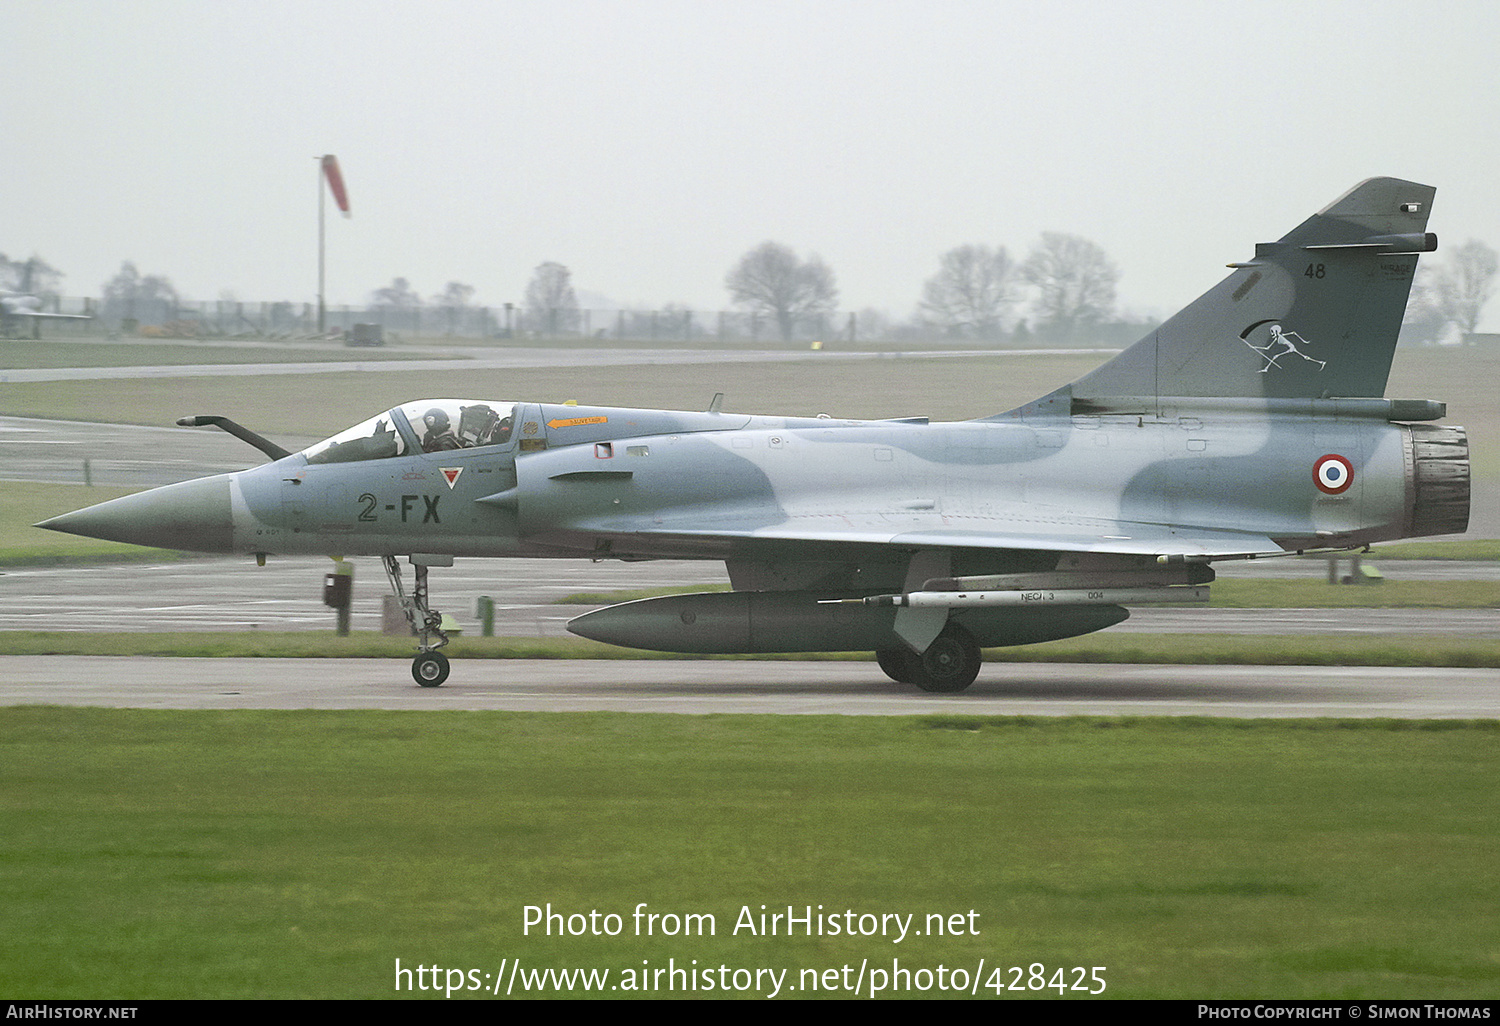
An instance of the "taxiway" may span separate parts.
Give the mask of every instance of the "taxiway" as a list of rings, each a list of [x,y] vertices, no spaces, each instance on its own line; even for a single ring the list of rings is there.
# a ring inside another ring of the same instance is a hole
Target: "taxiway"
[[[405,660],[311,659],[212,659],[127,657],[0,656],[0,705],[40,704],[171,709],[312,709],[608,711],[692,714],[727,713],[879,715],[917,714],[1286,717],[1500,718],[1500,669],[1206,666],[990,663],[967,692],[933,696],[887,680],[873,661],[638,660],[455,660],[453,677],[440,689],[420,689],[410,681]]]

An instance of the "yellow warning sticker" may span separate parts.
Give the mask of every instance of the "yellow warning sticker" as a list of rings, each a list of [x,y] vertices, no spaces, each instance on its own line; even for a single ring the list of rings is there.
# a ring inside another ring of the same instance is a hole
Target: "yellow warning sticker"
[[[548,422],[547,426],[553,429],[586,425],[607,423],[607,416],[596,416],[565,419],[555,419]]]

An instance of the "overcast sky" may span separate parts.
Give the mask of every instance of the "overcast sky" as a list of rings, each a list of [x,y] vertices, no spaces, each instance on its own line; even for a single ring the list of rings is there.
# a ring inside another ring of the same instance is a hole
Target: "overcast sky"
[[[822,257],[836,272],[843,306],[909,314],[944,250],[968,242],[1007,246],[1019,258],[1046,229],[1095,239],[1121,267],[1120,305],[1133,314],[1167,315],[1212,285],[1261,241],[1273,240],[1364,178],[1392,174],[1438,187],[1431,228],[1449,245],[1474,237],[1500,249],[1500,3],[1472,2],[1080,2],[761,0],[390,0],[0,0],[0,65],[5,71],[0,252],[16,260],[37,254],[65,273],[64,293],[95,296],[124,260],[170,278],[185,298],[312,301],[316,296],[317,154],[337,154],[350,189],[353,219],[328,218],[328,302],[358,303],[399,274],[429,297],[453,279],[475,285],[478,303],[518,302],[536,264],[558,260],[572,269],[576,286],[630,304],[726,308],[725,272],[744,251],[769,238]],[[1496,299],[1485,326],[1500,325]]]

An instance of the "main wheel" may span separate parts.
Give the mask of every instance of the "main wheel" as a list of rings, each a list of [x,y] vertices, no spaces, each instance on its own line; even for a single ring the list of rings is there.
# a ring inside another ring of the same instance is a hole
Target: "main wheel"
[[[894,681],[904,684],[917,684],[917,677],[920,672],[920,657],[904,647],[876,651],[877,661],[881,669]]]
[[[415,681],[422,687],[437,687],[444,683],[449,674],[449,662],[445,656],[436,651],[420,652],[415,658],[412,665],[412,674]]]
[[[977,675],[982,661],[980,650],[972,635],[964,628],[950,623],[938,636],[921,656],[914,682],[925,691],[939,693],[960,693],[971,684]]]

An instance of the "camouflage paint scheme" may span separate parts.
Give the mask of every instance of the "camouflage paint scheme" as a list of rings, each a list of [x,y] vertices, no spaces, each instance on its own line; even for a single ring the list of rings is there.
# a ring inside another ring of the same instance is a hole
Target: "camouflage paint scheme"
[[[692,412],[444,399],[408,403],[296,455],[232,426],[277,459],[254,469],[161,488],[55,518],[38,526],[114,540],[219,553],[380,555],[423,643],[412,672],[428,687],[447,677],[442,635],[426,600],[426,568],[459,557],[693,558],[725,561],[733,592],[640,600],[584,614],[569,629],[613,644],[685,652],[875,650],[889,676],[933,691],[961,691],[979,671],[979,648],[1075,636],[1124,620],[1128,604],[1206,600],[1212,562],[1464,531],[1468,515],[1468,451],[1463,429],[1430,424],[1447,413],[1441,402],[1382,398],[1418,255],[1437,248],[1426,228],[1433,188],[1380,177],[1362,183],[1275,243],[1262,244],[1222,282],[1138,343],[1079,380],[1018,409],[971,422],[858,421]],[[419,574],[416,595],[404,594],[394,556],[407,556]]]

